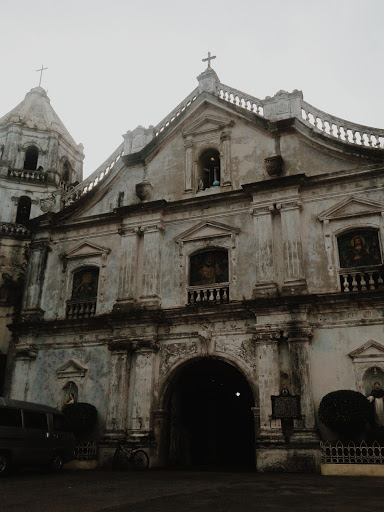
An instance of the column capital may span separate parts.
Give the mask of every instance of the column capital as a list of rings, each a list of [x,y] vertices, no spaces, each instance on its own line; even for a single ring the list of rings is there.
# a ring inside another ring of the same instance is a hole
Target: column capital
[[[254,216],[269,215],[270,215],[274,212],[275,208],[273,204],[266,204],[262,205],[259,205],[251,206],[249,213]]]
[[[158,352],[159,348],[160,348],[159,344],[157,340],[157,336],[153,336],[145,339],[136,340],[132,342],[132,350],[137,353],[149,352],[154,353]]]
[[[38,350],[36,346],[37,345],[29,344],[21,344],[16,346],[16,359],[21,360],[25,360],[32,361],[36,359],[38,354]]]
[[[38,251],[45,250],[51,250],[50,244],[51,240],[50,238],[47,238],[43,239],[33,240],[30,244],[30,249],[31,251],[40,250]]]
[[[291,210],[302,209],[302,202],[298,199],[290,199],[279,202],[276,205],[277,210]]]
[[[287,339],[288,335],[287,332],[277,328],[278,327],[264,327],[260,329],[256,328],[257,330],[256,334],[254,334],[253,339],[256,344],[277,344],[282,341]]]
[[[288,341],[291,342],[310,342],[313,336],[313,328],[308,326],[309,327],[304,327],[291,328],[293,329],[288,328]]]

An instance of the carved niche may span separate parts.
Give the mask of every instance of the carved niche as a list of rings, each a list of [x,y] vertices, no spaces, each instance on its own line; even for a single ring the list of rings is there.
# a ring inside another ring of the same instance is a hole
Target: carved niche
[[[347,199],[322,212],[318,217],[323,226],[324,241],[328,262],[328,267],[329,275],[335,278],[335,285],[338,270],[349,261],[350,257],[349,253],[355,248],[353,246],[355,238],[364,239],[363,243],[377,243],[375,260],[377,265],[381,263],[380,248],[384,234],[384,228],[382,214],[384,211],[384,203],[367,200],[356,196],[352,196]],[[372,266],[373,255],[368,263]],[[369,240],[364,237],[364,233],[368,236]],[[337,288],[340,288],[337,282]]]
[[[384,389],[384,382],[382,377],[384,374],[384,345],[374,340],[370,340],[354,351],[353,351],[348,354],[353,361],[356,379],[357,390],[364,394],[369,392],[368,388],[372,388],[375,380],[379,381]]]
[[[88,241],[84,241],[66,254],[60,255],[63,271],[62,276],[61,295],[60,299],[63,304],[66,299],[72,298],[74,288],[74,280],[76,276],[80,279],[84,273],[86,279],[92,279],[96,282],[96,274],[98,271],[98,286],[96,284],[98,300],[103,301],[105,290],[107,256],[112,250],[94,244]]]
[[[189,284],[190,268],[190,258],[192,254],[211,249],[227,249],[228,257],[226,272],[226,276],[233,287],[236,287],[237,277],[237,250],[239,229],[231,226],[211,221],[204,221],[184,232],[179,235],[174,241],[178,244],[179,266],[179,286],[181,291]]]
[[[231,187],[231,130],[234,125],[234,121],[208,114],[201,117],[195,121],[183,132],[185,152],[185,193],[195,192],[199,190],[199,182],[198,161],[203,152],[209,149],[214,149],[218,151],[220,156],[220,186],[227,187]]]

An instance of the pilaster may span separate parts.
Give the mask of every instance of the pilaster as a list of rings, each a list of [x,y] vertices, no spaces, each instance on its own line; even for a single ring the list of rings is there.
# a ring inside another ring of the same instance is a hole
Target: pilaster
[[[131,357],[130,354],[131,350],[131,346],[129,342],[122,340],[113,340],[108,347],[111,353],[110,364],[110,379],[108,401],[105,438],[124,438],[127,426],[127,410],[129,386],[129,373]]]
[[[252,206],[250,212],[253,216],[254,222],[255,255],[256,275],[256,281],[253,298],[269,296],[276,296],[278,292],[278,288],[275,279],[274,258],[273,235],[273,219],[272,215],[274,211],[274,206],[270,204]]]
[[[132,347],[135,353],[133,360],[134,381],[132,395],[132,407],[130,437],[132,440],[139,438],[148,437],[152,432],[151,410],[152,408],[153,386],[154,361],[159,348],[155,336],[154,338],[140,341],[133,343]]]
[[[26,281],[22,314],[23,319],[36,320],[43,318],[44,312],[40,306],[48,254],[50,250],[49,241],[46,239],[34,241],[30,247],[30,256]]]
[[[281,217],[284,257],[284,284],[282,288],[283,293],[288,294],[298,294],[307,292],[307,286],[303,268],[301,234],[301,222],[300,211],[302,204],[298,198],[293,198],[277,203],[276,208],[280,211]]]
[[[260,428],[257,441],[263,443],[276,443],[280,444],[284,443],[284,438],[281,426],[281,420],[271,420],[272,410],[272,406],[271,395],[278,395],[280,386],[280,375],[278,345],[280,336],[280,332],[275,332],[268,327],[258,328],[255,337],[259,373],[258,377],[259,381]]]
[[[113,309],[120,309],[124,307],[124,304],[131,304],[136,301],[137,293],[137,276],[138,254],[138,244],[140,228],[127,230],[122,229],[120,233],[121,235],[121,255],[119,273],[118,296],[117,303]]]
[[[142,278],[140,302],[147,307],[159,307],[161,299],[159,295],[160,289],[161,253],[161,238],[163,230],[164,229],[160,220],[158,223],[150,225],[144,227],[143,252],[143,259]]]
[[[300,395],[301,410],[303,418],[302,422],[296,422],[293,434],[291,438],[291,443],[299,442],[318,442],[318,436],[315,424],[315,415],[314,411],[309,348],[313,333],[312,328],[308,327],[297,328],[299,329],[288,330],[288,343],[290,359],[292,388],[290,393]]]
[[[193,188],[196,188],[196,184],[194,182],[194,145],[191,136],[184,142],[185,152],[185,193],[189,193],[193,191]]]

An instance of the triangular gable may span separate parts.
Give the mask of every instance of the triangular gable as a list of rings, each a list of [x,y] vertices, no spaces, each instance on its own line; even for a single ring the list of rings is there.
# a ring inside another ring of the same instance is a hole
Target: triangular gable
[[[353,196],[328,209],[321,213],[318,217],[320,221],[331,220],[335,220],[353,217],[380,213],[384,211],[384,204],[377,202],[368,200],[354,196]]]
[[[196,135],[224,129],[224,128],[231,127],[235,124],[233,120],[229,120],[227,119],[214,116],[208,114],[199,118],[183,131],[183,137],[192,136],[196,136]]]
[[[200,223],[196,226],[186,231],[179,236],[175,239],[176,243],[198,240],[214,238],[223,237],[228,237],[234,234],[237,234],[241,231],[237,228],[219,223],[210,221]]]
[[[65,256],[66,259],[83,258],[93,256],[97,256],[111,253],[111,250],[106,248],[101,247],[89,242],[83,242],[71,251]]]
[[[84,367],[76,361],[72,360],[68,360],[68,361],[59,367],[56,371],[58,378],[65,378],[84,377],[88,369]]]
[[[373,340],[370,340],[363,345],[357,349],[353,351],[348,354],[355,362],[355,360],[379,359],[384,360],[384,346],[378,342]]]

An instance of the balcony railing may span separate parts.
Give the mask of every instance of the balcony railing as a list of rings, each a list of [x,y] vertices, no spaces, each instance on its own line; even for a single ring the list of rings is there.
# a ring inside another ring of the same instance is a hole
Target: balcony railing
[[[192,286],[187,289],[188,297],[188,305],[198,305],[221,304],[229,302],[229,283],[221,283],[219,284],[213,284],[206,286]]]
[[[372,290],[376,290],[382,288],[384,283],[384,265],[379,267],[375,267],[355,269],[356,270],[349,269],[339,270],[341,289],[342,292],[362,292]]]
[[[96,300],[91,301],[67,301],[66,308],[66,319],[77,319],[94,317],[96,310]]]

